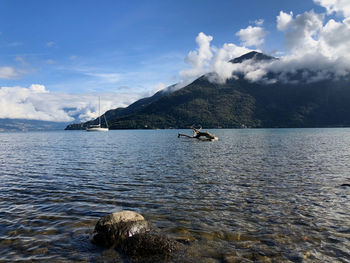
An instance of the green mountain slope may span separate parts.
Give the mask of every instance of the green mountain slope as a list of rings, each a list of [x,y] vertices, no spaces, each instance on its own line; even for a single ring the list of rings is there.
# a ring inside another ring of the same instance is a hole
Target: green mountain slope
[[[251,127],[327,127],[350,126],[350,79],[331,80],[309,83],[301,80],[301,72],[296,72],[291,78],[300,84],[288,84],[277,82],[273,84],[253,83],[242,78],[229,80],[224,84],[217,84],[209,82],[206,76],[201,77],[186,87],[171,93],[162,94],[144,104],[140,101],[135,104],[142,104],[142,107],[135,107],[131,110],[127,108],[123,110],[117,109],[106,113],[111,129],[124,129],[129,128],[133,129],[154,128],[186,128],[194,124],[200,124],[206,128],[235,128],[244,126]],[[239,63],[247,59],[265,60],[274,58],[258,53],[253,52],[231,61],[233,63]]]

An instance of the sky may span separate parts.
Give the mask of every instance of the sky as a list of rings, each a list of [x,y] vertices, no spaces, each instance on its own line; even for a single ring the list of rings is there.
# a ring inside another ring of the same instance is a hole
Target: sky
[[[339,74],[347,72],[350,59],[343,59],[343,54],[349,55],[350,29],[350,0],[297,0],[291,1],[269,0],[176,0],[121,1],[115,0],[59,0],[53,1],[0,0],[0,118],[34,119],[66,122],[85,121],[98,116],[98,96],[101,96],[102,111],[127,105],[140,98],[151,95],[155,92],[170,85],[178,83],[179,89],[201,75],[213,71],[217,73],[216,81],[223,81],[236,72],[243,72],[250,81],[262,80],[267,70],[279,70],[283,67],[292,70],[301,65],[318,66],[320,61]],[[259,65],[246,65],[240,68],[233,68],[227,61],[252,50],[256,50],[275,56],[283,58],[279,64]],[[322,60],[315,60],[315,51]],[[326,73],[318,68],[321,76]]]

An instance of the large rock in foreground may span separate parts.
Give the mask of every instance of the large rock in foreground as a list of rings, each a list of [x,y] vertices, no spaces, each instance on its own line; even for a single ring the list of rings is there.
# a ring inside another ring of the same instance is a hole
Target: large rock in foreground
[[[156,230],[151,231],[149,223],[145,220],[143,216],[137,213],[130,211],[124,211],[120,212],[116,212],[101,218],[96,224],[92,238],[94,243],[104,247],[113,247],[113,250],[120,252],[131,262],[137,263],[139,262],[146,263],[163,262],[175,256],[182,255],[186,250],[183,244],[173,239],[167,237]],[[178,262],[183,262],[183,260],[179,260]]]
[[[101,218],[96,224],[92,238],[92,241],[97,244],[104,247],[109,247],[120,244],[124,240],[137,234],[145,233],[150,230],[149,223],[145,220],[143,216],[135,212],[131,211],[123,211],[121,212],[116,212]]]

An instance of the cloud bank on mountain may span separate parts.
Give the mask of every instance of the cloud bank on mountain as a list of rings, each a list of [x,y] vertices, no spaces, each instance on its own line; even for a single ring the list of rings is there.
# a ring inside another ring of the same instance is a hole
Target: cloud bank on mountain
[[[208,75],[210,81],[222,83],[231,78],[242,76],[251,81],[264,81],[269,84],[277,81],[294,82],[287,77],[298,72],[303,77],[302,81],[311,82],[318,81],[329,78],[341,78],[350,74],[350,2],[346,0],[314,0],[315,3],[325,8],[326,13],[317,13],[313,10],[295,15],[291,12],[280,11],[276,18],[276,28],[284,34],[285,54],[277,60],[263,61],[257,61],[251,60],[236,64],[227,62],[233,58],[240,56],[250,51],[258,48],[263,44],[268,32],[262,26],[263,22],[256,23],[256,27],[250,26],[235,33],[241,40],[241,46],[231,43],[226,43],[220,48],[210,45],[214,37],[200,33],[196,40],[198,48],[188,54],[186,61],[191,67],[180,72],[181,81],[178,87],[181,87],[204,74],[213,73]],[[338,15],[338,21],[328,16],[334,13]],[[273,73],[274,78],[267,78],[267,73]]]

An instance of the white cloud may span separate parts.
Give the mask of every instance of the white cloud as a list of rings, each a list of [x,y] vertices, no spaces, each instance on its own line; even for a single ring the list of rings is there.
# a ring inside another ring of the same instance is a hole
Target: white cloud
[[[45,86],[38,84],[32,84],[29,88],[29,90],[33,92],[34,93],[48,93],[48,92],[45,87]]]
[[[239,30],[236,34],[240,39],[243,46],[249,47],[252,46],[259,46],[263,44],[264,42],[265,37],[267,34],[267,32],[262,27],[258,26],[256,27],[248,26],[247,28]]]
[[[153,94],[157,92],[166,88],[167,86],[167,85],[161,82],[157,84],[153,87],[152,94]]]
[[[224,44],[220,49],[209,45],[213,38],[202,33],[197,37],[207,41],[197,41],[199,48],[195,51],[189,53],[191,59],[187,59],[192,67],[179,73],[182,80],[178,86],[182,87],[205,73],[210,81],[223,83],[229,78],[241,76],[250,81],[262,81],[266,83],[273,83],[277,81],[288,82],[292,82],[289,77],[297,72],[304,76],[302,81],[311,82],[329,78],[338,78],[350,75],[350,18],[344,18],[343,21],[336,21],[333,19],[326,20],[325,14],[316,12],[312,10],[294,16],[293,12],[287,13],[281,11],[277,17],[276,22],[277,29],[284,32],[284,37],[286,49],[282,54],[279,60],[264,61],[260,62],[254,61],[248,61],[233,64],[228,62],[231,59],[252,51],[244,46],[249,46],[258,45],[262,43],[266,34],[263,28],[249,26],[245,29],[241,29],[237,34],[241,39],[243,46],[238,46],[232,43]],[[346,6],[337,1],[331,1],[330,10],[342,10],[342,14],[347,14]],[[273,73],[274,78],[266,78],[268,72]],[[202,49],[201,45],[204,45],[206,52],[198,52]],[[327,1],[321,1],[325,6]]]
[[[328,59],[327,64],[332,63],[336,63],[343,66],[347,65],[350,60],[350,18],[346,18],[342,21],[337,22],[333,18],[325,22],[325,18],[324,14],[319,14],[312,11],[297,15],[293,20],[292,14],[287,14],[281,11],[279,16],[277,18],[277,28],[285,32],[285,38],[286,46],[289,51],[286,55],[292,57],[294,62],[297,56],[302,61],[307,62],[302,58],[315,56],[321,60]],[[340,9],[339,5],[346,2],[330,1],[322,1],[323,4],[333,10],[335,8]],[[332,69],[339,68],[334,66]],[[315,59],[311,59],[316,63]]]
[[[210,43],[214,37],[210,36],[206,36],[202,31],[196,38],[196,42],[198,46],[197,50],[190,51],[184,61],[189,64],[191,68],[184,70],[179,73],[182,80],[186,82],[191,79],[193,79],[208,72],[210,61],[213,56],[212,49]]]
[[[227,79],[232,77],[232,75],[235,70],[237,66],[229,61],[233,59],[251,51],[251,50],[244,47],[240,47],[232,43],[224,44],[222,48],[218,49],[212,61],[211,71],[215,73],[217,73],[210,77],[212,81],[213,80],[217,82],[222,83]]]
[[[190,51],[187,57],[186,56],[186,61],[196,67],[198,67],[208,65],[208,60],[210,60],[213,55],[212,56],[212,51],[210,45],[210,43],[213,39],[213,37],[209,35],[209,36],[205,35],[202,31],[201,33],[199,33],[196,39],[196,41],[198,45],[198,49],[194,51]]]
[[[120,81],[121,77],[121,75],[117,73],[85,73],[85,75],[86,75],[98,78],[100,80],[107,83],[116,83]]]
[[[337,13],[339,13],[345,16],[345,17],[349,17],[350,15],[350,1],[348,0],[314,0],[314,2],[326,8],[328,14]]]
[[[21,75],[19,71],[16,70],[12,67],[6,66],[4,67],[0,67],[0,79],[12,79],[16,78]]]
[[[282,11],[280,11],[280,15],[278,16],[277,17],[277,29],[281,31],[285,31],[290,25],[293,19],[293,12],[290,12],[289,14]]]
[[[350,60],[350,19],[346,19],[342,22],[337,22],[332,19],[322,28],[320,33],[319,40],[319,46],[320,52],[331,59],[335,60],[341,58],[345,59]]]
[[[264,23],[264,19],[257,19],[259,20],[255,20],[254,23],[256,26],[262,26]]]
[[[252,50],[244,47],[240,47],[232,43],[226,43],[220,48],[215,47],[211,46],[212,36],[208,36],[201,32],[197,36],[196,40],[198,47],[195,51],[190,51],[188,55],[185,60],[190,66],[190,68],[179,72],[180,80],[181,81],[177,84],[177,88],[181,88],[185,86],[197,78],[201,76],[210,72],[215,72],[218,74],[212,77],[216,80],[221,82],[232,76],[232,70],[233,64],[228,61],[242,55]]]
[[[315,13],[314,11],[310,11],[296,16],[293,20],[290,14],[288,19],[286,15],[283,11],[277,19],[277,22],[280,17],[280,23],[277,23],[277,27],[280,29],[287,30],[285,34],[285,39],[287,48],[298,52],[303,52],[317,48],[318,43],[318,39],[319,33],[323,26],[324,15]],[[281,17],[285,17],[282,20]]]
[[[72,122],[76,116],[82,121],[86,121],[98,117],[98,96],[101,96],[101,113],[114,108],[127,106],[131,103],[140,98],[142,94],[132,93],[119,93],[81,94],[55,93],[49,92],[43,85],[33,84],[29,88],[17,87],[0,87],[0,118],[6,118],[29,119],[62,122]]]

